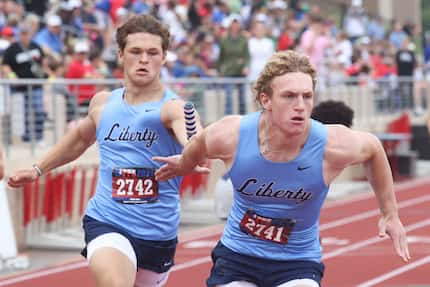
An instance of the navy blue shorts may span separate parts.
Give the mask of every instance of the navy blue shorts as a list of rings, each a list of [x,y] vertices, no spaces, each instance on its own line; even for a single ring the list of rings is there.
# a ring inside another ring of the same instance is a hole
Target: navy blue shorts
[[[240,254],[235,252],[225,247],[220,241],[211,253],[213,265],[210,275],[206,282],[208,287],[212,287],[217,285],[226,284],[235,281],[245,281],[250,282],[262,287],[274,287],[295,279],[311,279],[317,282],[321,285],[321,281],[324,271],[324,264],[312,261],[279,261],[259,258]]]
[[[101,222],[85,215],[83,219],[83,226],[85,233],[85,242],[87,246],[90,241],[99,236],[108,233],[115,232],[121,234],[129,240],[133,248],[137,258],[137,267],[153,271],[157,273],[163,273],[169,270],[174,264],[174,258],[178,239],[176,238],[172,240],[162,241],[144,240],[136,238],[130,235],[125,231],[119,228],[109,224]],[[87,254],[86,246],[81,253],[85,258]]]

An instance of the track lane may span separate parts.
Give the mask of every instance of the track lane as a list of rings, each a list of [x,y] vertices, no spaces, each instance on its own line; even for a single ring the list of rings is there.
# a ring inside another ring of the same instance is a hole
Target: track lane
[[[366,195],[352,199],[351,203],[343,200],[342,204],[330,203],[324,207],[321,215],[323,242],[330,243],[324,246],[324,254],[336,249],[336,245],[343,236],[349,233],[343,231],[360,229],[360,234],[356,239],[354,234],[351,242],[357,242],[373,237],[377,234],[376,226],[377,218],[376,201],[373,195]],[[222,225],[206,228],[204,232],[197,230],[192,236],[181,235],[176,258],[176,264],[166,287],[185,286],[203,286],[211,266],[209,257],[212,246],[219,239]],[[72,270],[68,270],[58,273],[48,273],[40,277],[35,277],[31,281],[24,281],[6,285],[4,284],[8,279],[0,279],[0,286],[12,286],[16,287],[27,286],[43,287],[60,286],[68,287],[74,286],[67,278],[74,278],[79,277],[83,282],[82,286],[94,286],[87,268],[83,266]],[[410,200],[425,195],[430,188],[429,180],[419,182],[415,188],[410,184],[403,188],[397,189],[397,197],[400,204],[409,199],[409,205],[401,209],[401,214],[403,221],[409,223],[415,219],[410,219],[411,213],[421,214],[426,213]],[[334,264],[333,268],[329,266],[331,259],[326,260],[327,267],[326,278],[328,278],[332,272],[343,273],[354,263],[355,257],[365,259],[364,265],[373,266],[376,259],[366,260],[363,255],[363,251],[358,254],[348,256],[347,262]],[[399,260],[393,253],[391,242],[387,240],[383,245],[389,246],[391,255],[387,255],[381,258],[392,261]],[[427,198],[421,198],[417,204],[428,202]],[[196,244],[191,248],[185,244],[199,242],[200,246]],[[40,279],[43,285],[38,285]],[[349,216],[349,220],[344,219]],[[366,280],[362,278],[362,283]],[[337,286],[347,286],[343,284]]]
[[[410,242],[410,246],[412,253],[412,258],[408,263],[404,263],[394,252],[390,240],[382,240],[369,245],[363,248],[349,251],[325,261],[326,267],[332,272],[327,272],[323,282],[325,286],[333,287],[366,286],[404,286],[402,284],[409,286],[422,286],[429,283],[428,272],[416,268],[426,264],[429,266],[429,252],[430,242],[425,244],[417,242]],[[410,229],[409,234],[410,238],[430,233],[430,220],[428,218],[407,227]],[[397,271],[405,277],[402,283],[397,277]],[[392,277],[391,283],[386,282]],[[387,274],[391,276],[386,278]],[[414,276],[411,275],[413,271]]]
[[[418,205],[404,210],[403,222],[408,233],[408,239],[412,260],[407,264],[402,261],[395,253],[391,240],[390,238],[383,239],[377,238],[376,224],[374,234],[366,239],[369,233],[367,228],[363,228],[357,227],[355,231],[349,226],[343,227],[349,230],[338,230],[335,234],[340,238],[348,241],[348,244],[339,248],[326,248],[323,259],[327,269],[324,280],[324,286],[338,287],[356,286],[362,283],[410,264],[430,255],[430,217],[426,211],[430,209],[430,201],[425,201]],[[428,274],[422,274],[417,278],[420,281],[429,283]],[[387,286],[385,285],[374,285],[377,286]],[[427,238],[427,242],[422,241]]]

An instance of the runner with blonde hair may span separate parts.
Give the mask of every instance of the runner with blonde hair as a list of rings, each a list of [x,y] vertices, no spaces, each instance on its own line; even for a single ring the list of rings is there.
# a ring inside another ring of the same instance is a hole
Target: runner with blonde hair
[[[381,143],[373,134],[350,129],[342,125],[324,125],[310,118],[313,107],[316,82],[316,72],[307,57],[292,51],[276,53],[270,58],[255,85],[256,98],[264,110],[243,116],[228,116],[212,124],[196,135],[185,148],[182,154],[168,157],[157,157],[153,159],[166,163],[156,173],[157,180],[167,180],[190,173],[203,159],[221,159],[227,167],[234,187],[234,201],[222,237],[212,253],[213,266],[206,286],[231,287],[236,286],[293,287],[320,287],[325,268],[321,261],[322,251],[319,239],[319,215],[331,183],[342,170],[351,165],[361,163],[365,165],[368,179],[374,191],[380,208],[379,235],[391,237],[396,253],[406,262],[410,259],[405,230],[399,218],[390,167]]]

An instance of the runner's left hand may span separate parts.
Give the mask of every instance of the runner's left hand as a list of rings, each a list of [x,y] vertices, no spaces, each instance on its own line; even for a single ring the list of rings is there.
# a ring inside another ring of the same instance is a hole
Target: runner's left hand
[[[398,216],[390,216],[386,217],[381,217],[378,224],[379,230],[379,236],[382,237],[390,236],[393,242],[394,247],[396,252],[403,260],[403,261],[408,262],[411,258],[409,251],[407,240],[406,232],[403,225],[400,220]]]

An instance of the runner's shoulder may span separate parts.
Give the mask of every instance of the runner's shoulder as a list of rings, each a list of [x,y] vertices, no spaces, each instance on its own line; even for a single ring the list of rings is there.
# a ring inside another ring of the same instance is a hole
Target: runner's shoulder
[[[92,98],[90,102],[90,107],[92,106],[94,107],[102,105],[106,103],[111,95],[112,94],[111,91],[106,90],[102,90],[104,91],[97,92]]]

